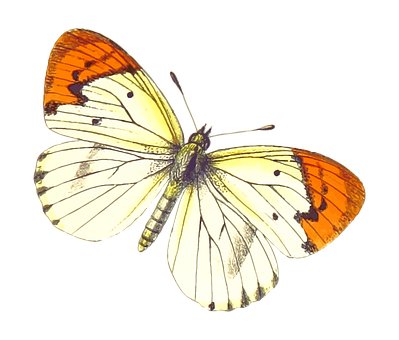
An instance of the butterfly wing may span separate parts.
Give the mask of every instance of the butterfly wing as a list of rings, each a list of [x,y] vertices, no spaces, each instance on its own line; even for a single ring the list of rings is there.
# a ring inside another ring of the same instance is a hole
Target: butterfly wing
[[[360,211],[365,197],[364,187],[356,176],[337,162],[318,154],[296,149],[260,146],[235,148],[217,151],[209,154],[206,170],[197,181],[186,189],[179,205],[168,248],[168,260],[171,271],[177,283],[186,296],[213,310],[230,310],[259,300],[277,284],[278,272],[276,260],[268,241],[272,242],[281,252],[290,257],[304,257],[321,249],[338,236]]]
[[[356,176],[342,165],[322,155],[302,150],[278,147],[243,147],[217,151],[209,154],[211,176],[214,189],[249,219],[250,223],[265,235],[281,252],[290,257],[303,257],[313,253],[323,248],[332,241],[343,231],[359,212],[365,199],[365,192],[362,184]]]
[[[44,104],[45,120],[48,127],[54,131],[66,136],[134,151],[158,154],[170,154],[176,152],[176,147],[183,144],[183,133],[176,117],[167,101],[155,84],[141,66],[118,45],[100,34],[87,30],[75,29],[66,32],[58,39],[50,55],[45,82]]]
[[[177,151],[183,143],[182,130],[170,106],[155,84],[137,62],[115,43],[102,35],[86,30],[76,29],[64,33],[57,41],[50,55],[46,76],[44,96],[44,115],[47,126],[55,132],[81,140],[57,145],[45,151],[38,159],[34,178],[39,196],[45,213],[56,227],[79,238],[95,241],[115,235],[126,228],[145,210],[167,181],[171,164]]]
[[[76,237],[92,241],[98,241],[113,236],[126,228],[137,218],[141,215],[167,182],[172,159],[148,159],[132,152],[124,151],[103,145],[80,141],[73,141],[54,146],[41,154],[38,159],[35,175],[35,181],[39,198],[43,206],[43,210],[54,226],[63,231]]]
[[[278,283],[278,269],[274,254],[266,238],[258,231],[220,195],[212,189],[212,182],[205,176],[185,189],[180,202],[171,235],[168,248],[168,261],[170,269],[178,285],[185,295],[211,310],[230,310],[241,307],[245,307],[263,297]]]

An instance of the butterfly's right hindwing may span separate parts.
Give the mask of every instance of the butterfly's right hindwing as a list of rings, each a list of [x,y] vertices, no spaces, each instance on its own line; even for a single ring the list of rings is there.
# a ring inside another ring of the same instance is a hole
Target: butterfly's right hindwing
[[[168,181],[168,174],[173,160],[167,157],[155,159],[145,158],[146,155],[125,151],[98,144],[83,142],[67,142],[48,149],[39,156],[34,177],[39,198],[43,206],[43,210],[54,226],[67,233],[86,240],[97,241],[113,236],[126,228],[140,216]]]

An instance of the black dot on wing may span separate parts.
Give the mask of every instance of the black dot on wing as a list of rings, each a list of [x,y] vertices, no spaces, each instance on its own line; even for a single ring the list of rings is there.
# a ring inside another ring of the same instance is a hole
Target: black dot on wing
[[[130,98],[132,98],[134,94],[133,93],[132,91],[131,91],[127,93],[127,97]]]
[[[81,95],[81,91],[83,87],[83,83],[79,82],[77,82],[68,86],[69,91],[74,95],[80,97]]]
[[[326,210],[327,206],[327,204],[324,198],[324,196],[321,201],[321,203],[318,209],[319,211],[323,211]]]
[[[275,213],[273,213],[273,219],[276,220],[278,219],[278,215]]]
[[[280,175],[280,171],[279,170],[275,170],[274,173],[275,176],[279,176]]]
[[[101,118],[97,119],[92,119],[92,125],[100,125],[102,120]]]
[[[90,68],[95,62],[96,61],[88,61],[85,63],[85,67],[87,68]]]
[[[79,70],[76,70],[72,72],[72,78],[76,81],[80,80],[79,79],[80,70],[79,72]]]

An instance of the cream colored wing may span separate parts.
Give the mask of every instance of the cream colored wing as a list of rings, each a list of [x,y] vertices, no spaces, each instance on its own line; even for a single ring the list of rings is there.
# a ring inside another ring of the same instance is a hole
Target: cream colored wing
[[[48,127],[56,132],[69,137],[103,144],[128,150],[157,154],[173,154],[183,143],[183,134],[176,117],[164,96],[141,66],[118,45],[100,34],[86,30],[75,29],[64,33],[57,41],[50,55],[45,84],[44,103],[45,120]]]
[[[81,105],[60,105],[55,114],[44,114],[44,120],[47,127],[52,131],[64,136],[108,145],[128,150],[162,154],[173,152],[174,145],[179,145],[183,143],[182,133],[175,116],[170,107],[156,86],[142,70],[133,74],[128,72],[104,77],[83,85],[80,90],[85,102]],[[171,120],[175,120],[175,124],[171,125]]]
[[[230,310],[241,307],[245,307],[263,297],[278,283],[278,268],[273,252],[265,237],[250,224],[242,215],[238,214],[222,196],[210,189],[212,185],[209,179],[203,177],[186,189],[183,194],[179,205],[168,247],[168,261],[170,269],[178,285],[186,296],[211,310]]]
[[[167,156],[151,159],[142,154],[126,151],[95,143],[73,141],[54,146],[41,154],[38,159],[34,178],[39,198],[43,206],[43,210],[54,226],[63,231],[78,238],[93,241],[98,241],[113,236],[126,228],[140,216],[160,191],[167,181],[169,172],[173,159]]]

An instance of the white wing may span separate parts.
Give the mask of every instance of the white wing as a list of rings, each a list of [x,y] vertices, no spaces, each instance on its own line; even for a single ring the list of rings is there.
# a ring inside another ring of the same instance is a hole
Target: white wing
[[[181,199],[171,235],[168,250],[168,261],[170,269],[178,285],[186,296],[211,310],[230,310],[241,307],[245,307],[263,297],[278,283],[278,268],[273,252],[268,242],[262,234],[258,231],[242,216],[233,209],[228,202],[214,190],[210,190],[212,185],[207,178],[200,178],[198,182],[186,188]]]
[[[48,149],[39,156],[34,177],[38,195],[43,206],[43,210],[54,226],[67,233],[86,240],[96,241],[113,236],[126,228],[140,216],[168,181],[169,166],[173,161],[166,156],[156,159],[145,158],[142,154],[120,150],[99,144],[73,141],[61,144]]]

